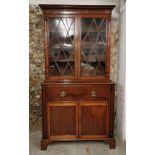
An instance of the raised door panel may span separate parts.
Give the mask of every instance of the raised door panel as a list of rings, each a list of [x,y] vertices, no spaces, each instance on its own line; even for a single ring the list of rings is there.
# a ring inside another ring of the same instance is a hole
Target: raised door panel
[[[49,120],[49,136],[53,138],[59,138],[63,137],[74,138],[77,136],[77,105],[73,103],[53,103],[49,104],[48,108],[49,116],[48,114]]]
[[[108,135],[108,107],[107,103],[81,103],[80,106],[80,137],[89,137],[87,138],[96,137],[104,137]]]

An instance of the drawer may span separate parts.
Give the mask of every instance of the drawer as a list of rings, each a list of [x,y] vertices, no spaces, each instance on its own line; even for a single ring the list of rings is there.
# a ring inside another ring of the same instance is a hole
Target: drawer
[[[110,86],[106,85],[51,85],[47,87],[46,95],[47,101],[70,101],[74,100],[79,101],[96,101],[109,100],[110,90]]]

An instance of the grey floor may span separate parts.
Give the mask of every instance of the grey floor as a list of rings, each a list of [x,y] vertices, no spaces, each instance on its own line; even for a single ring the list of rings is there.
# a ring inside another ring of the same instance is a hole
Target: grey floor
[[[30,133],[30,143],[29,141],[30,146],[29,147],[30,151],[30,155],[125,155],[125,146],[121,145],[121,143],[117,140],[116,140],[117,142],[116,149],[112,150],[110,150],[108,145],[103,142],[97,142],[93,141],[85,142],[55,142],[52,144],[48,145],[48,149],[46,151],[42,151],[41,152],[40,147],[41,131],[37,131]]]

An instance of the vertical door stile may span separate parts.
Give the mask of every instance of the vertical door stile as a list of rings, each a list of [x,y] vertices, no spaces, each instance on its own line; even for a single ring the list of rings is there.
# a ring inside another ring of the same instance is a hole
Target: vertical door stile
[[[80,139],[81,133],[81,103],[78,103],[78,117],[79,121],[78,119],[78,126],[79,124],[78,129],[78,136]]]
[[[79,136],[79,107],[77,102],[76,104],[76,133],[77,139]]]
[[[78,28],[77,30],[78,25],[77,20],[77,16],[74,16],[75,27],[74,28],[74,43],[75,47],[74,51],[75,49],[75,54],[74,58],[75,62],[75,68],[74,66],[75,72],[75,76],[77,80],[78,74],[77,70],[78,64],[78,58],[77,60],[78,56],[78,44],[77,46],[78,38]]]
[[[80,48],[80,42],[81,30],[80,26],[81,27],[80,19],[80,15],[78,15],[76,19],[76,23],[77,27],[76,31],[77,39],[77,63],[78,61],[77,66],[77,72],[78,76],[77,76],[79,80],[80,76],[80,68],[81,64],[80,57],[81,53]]]
[[[109,78],[110,76],[110,40],[111,26],[111,22],[110,18],[107,18],[106,21],[106,66],[107,64],[106,69],[106,77]]]
[[[47,117],[48,124],[50,124],[50,118],[51,120],[50,115],[50,106],[48,104],[48,102],[46,106],[48,107],[47,110],[48,108],[47,112],[48,116]],[[48,138],[50,138],[50,133],[51,135],[50,130],[50,125],[48,125]]]
[[[47,16],[44,16],[44,44],[45,58],[45,78],[49,75],[48,71],[49,65],[49,60],[48,59],[49,55],[48,51],[49,53],[49,47],[48,46],[49,42],[48,41],[49,33],[48,20]]]
[[[106,134],[108,137],[109,133],[109,103],[108,103],[106,111],[106,118],[107,116],[106,123]]]

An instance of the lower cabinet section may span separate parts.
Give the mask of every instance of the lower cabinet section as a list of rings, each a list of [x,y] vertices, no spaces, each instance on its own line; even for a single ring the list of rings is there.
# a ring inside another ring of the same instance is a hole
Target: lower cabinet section
[[[56,103],[48,103],[48,125],[49,123],[48,130],[48,137],[54,140],[62,138],[92,138],[97,136],[98,137],[104,137],[108,136],[108,105],[106,102],[94,103],[64,103],[58,102],[60,103],[54,102]]]
[[[86,85],[73,86],[75,94],[80,94],[83,87],[85,89],[81,92],[86,92],[87,96],[82,101],[83,97],[78,96],[79,98],[77,101],[77,96],[72,96],[72,102],[70,98],[64,95],[61,95],[60,90],[56,89],[57,94],[52,96],[54,98],[49,97],[52,92],[55,93],[53,88],[57,88],[60,84],[57,87],[56,83],[52,89],[52,84],[44,84],[42,87],[42,91],[43,123],[43,136],[41,142],[41,149],[46,150],[48,144],[57,141],[69,141],[78,140],[76,141],[85,140],[102,140],[106,142],[110,145],[110,148],[115,148],[115,141],[113,132],[114,120],[114,85],[99,85],[99,89],[96,84],[93,90],[93,84],[89,87]],[[69,86],[67,85],[62,88],[61,86],[62,90],[68,94],[69,90]],[[58,102],[58,93],[60,99]],[[104,98],[100,97],[104,95]],[[104,89],[103,94],[101,93]],[[92,98],[92,101],[89,99]],[[89,93],[94,92],[96,93]]]

